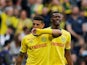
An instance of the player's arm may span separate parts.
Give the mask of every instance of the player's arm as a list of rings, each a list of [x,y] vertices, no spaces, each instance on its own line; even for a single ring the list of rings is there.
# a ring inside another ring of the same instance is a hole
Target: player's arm
[[[66,49],[65,50],[65,57],[67,61],[68,65],[73,65],[73,63],[71,57],[71,51]]]
[[[73,65],[73,63],[71,57],[71,50],[70,52],[71,46],[71,37],[70,33],[68,34],[67,35],[67,39],[66,37],[67,41],[65,45],[65,57],[67,61],[68,65]]]
[[[62,35],[62,33],[60,29],[52,29],[52,33],[53,37],[57,37]]]
[[[16,59],[16,61],[15,65],[21,65],[24,57],[25,55],[25,53],[20,52],[20,53]]]
[[[16,61],[15,65],[21,65],[23,59],[27,51],[27,47],[25,39],[27,38],[24,38],[21,43],[20,53],[17,58]]]
[[[38,29],[34,28],[32,31],[33,34],[35,35],[48,34],[52,34],[52,35],[57,37],[61,35],[62,34],[61,30],[57,29],[49,29],[51,28],[43,29]]]

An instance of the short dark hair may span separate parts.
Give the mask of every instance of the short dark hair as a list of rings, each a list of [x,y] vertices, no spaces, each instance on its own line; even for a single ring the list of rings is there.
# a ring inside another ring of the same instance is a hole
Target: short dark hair
[[[36,16],[32,19],[34,20],[38,20],[42,22],[43,24],[44,22],[44,18],[42,16],[38,15],[39,16]]]

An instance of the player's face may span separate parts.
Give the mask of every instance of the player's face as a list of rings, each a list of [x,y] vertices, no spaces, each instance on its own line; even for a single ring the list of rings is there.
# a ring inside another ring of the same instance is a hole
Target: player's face
[[[44,28],[44,23],[40,22],[42,21],[37,20],[33,20],[33,28],[37,28],[41,29]]]
[[[59,25],[62,19],[62,14],[58,13],[53,13],[52,16],[51,21],[52,19],[52,24],[57,25]]]

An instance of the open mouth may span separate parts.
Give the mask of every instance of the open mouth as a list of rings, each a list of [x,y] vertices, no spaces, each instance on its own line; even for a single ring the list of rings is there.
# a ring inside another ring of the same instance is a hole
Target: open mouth
[[[57,27],[59,25],[59,21],[56,21],[55,24]]]

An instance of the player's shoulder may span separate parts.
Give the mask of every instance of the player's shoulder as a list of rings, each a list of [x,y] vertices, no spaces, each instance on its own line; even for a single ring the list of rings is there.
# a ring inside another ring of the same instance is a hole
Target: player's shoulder
[[[67,36],[71,36],[70,32],[69,32],[66,30],[62,29],[62,33],[66,35]]]
[[[28,39],[32,37],[34,35],[30,33],[30,34],[25,35],[23,39]]]

